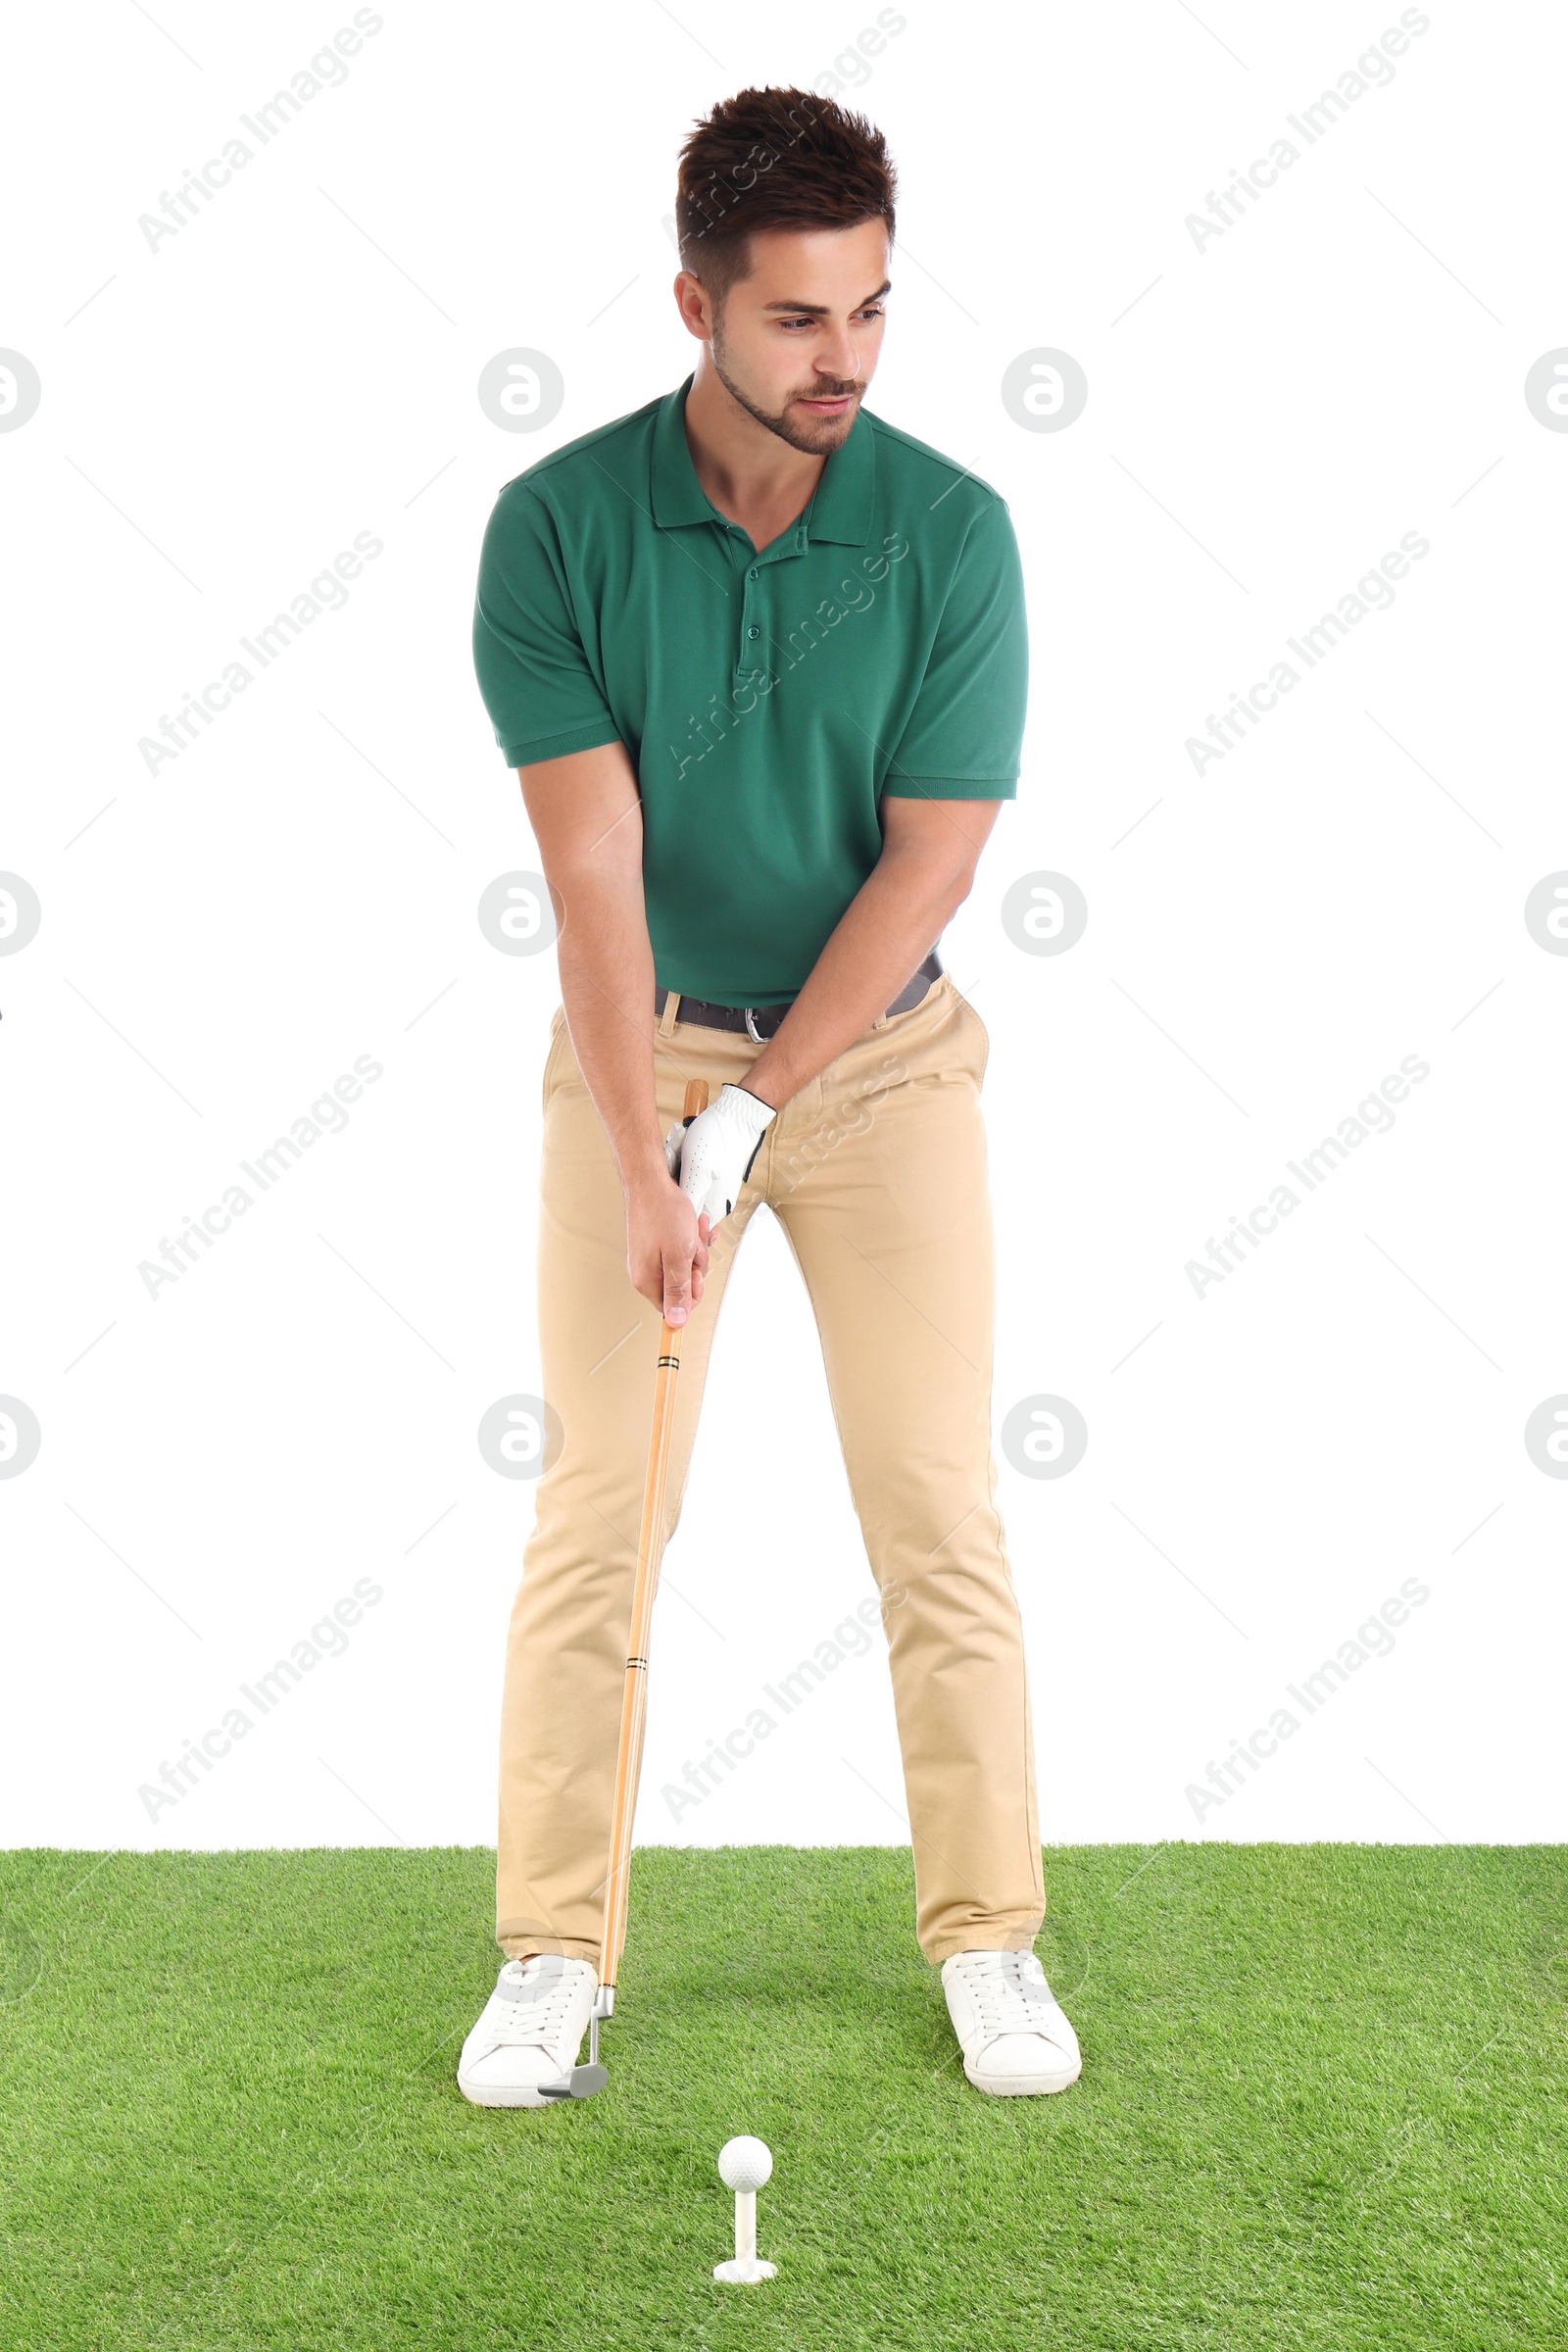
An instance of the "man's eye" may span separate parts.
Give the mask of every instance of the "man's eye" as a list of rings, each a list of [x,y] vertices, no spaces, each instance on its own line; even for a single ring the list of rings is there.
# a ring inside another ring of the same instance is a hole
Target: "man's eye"
[[[788,329],[809,327],[815,323],[810,318],[785,318],[779,322]],[[853,315],[861,319],[872,319],[885,316],[885,306],[879,304]]]

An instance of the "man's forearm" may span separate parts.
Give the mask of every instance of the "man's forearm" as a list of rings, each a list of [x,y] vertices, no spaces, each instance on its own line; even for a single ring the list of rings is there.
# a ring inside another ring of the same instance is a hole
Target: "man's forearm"
[[[608,1135],[625,1188],[667,1174],[656,1099],[652,1035],[655,974],[640,874],[577,872],[551,879],[560,920],[558,961],[566,1024],[587,1088]]]
[[[933,856],[912,850],[906,855],[884,855],[842,915],[783,1022],[753,1064],[744,1084],[777,1109],[861,1036],[917,968],[972,886],[973,864],[966,843],[949,846],[952,854]]]

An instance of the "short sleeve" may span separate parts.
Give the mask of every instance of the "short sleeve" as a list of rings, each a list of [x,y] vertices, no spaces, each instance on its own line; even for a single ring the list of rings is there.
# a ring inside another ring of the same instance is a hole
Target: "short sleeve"
[[[613,742],[619,734],[574,622],[566,570],[553,516],[535,495],[511,485],[496,502],[482,543],[472,635],[474,663],[479,688],[507,764],[514,767]]]
[[[1004,501],[995,498],[974,519],[965,537],[915,702],[881,787],[895,797],[994,800],[1016,797],[1027,701],[1028,653],[1024,580],[1015,535]]]

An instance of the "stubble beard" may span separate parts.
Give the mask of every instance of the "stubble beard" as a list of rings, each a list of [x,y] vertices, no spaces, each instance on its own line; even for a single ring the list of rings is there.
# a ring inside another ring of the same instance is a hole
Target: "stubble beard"
[[[813,423],[793,421],[787,407],[781,415],[770,414],[747,393],[732,371],[725,341],[716,320],[710,341],[710,354],[715,374],[735,402],[760,424],[793,448],[807,455],[831,455],[846,440],[859,411],[858,387],[856,383],[821,390],[821,398],[850,396],[854,404],[841,418],[821,418]]]

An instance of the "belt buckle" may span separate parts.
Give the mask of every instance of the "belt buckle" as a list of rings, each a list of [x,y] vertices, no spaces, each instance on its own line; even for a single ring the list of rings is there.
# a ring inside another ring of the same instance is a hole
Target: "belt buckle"
[[[747,1034],[752,1041],[762,1046],[767,1042],[759,1031],[754,1020],[754,1008],[748,1005],[743,1007]]]

